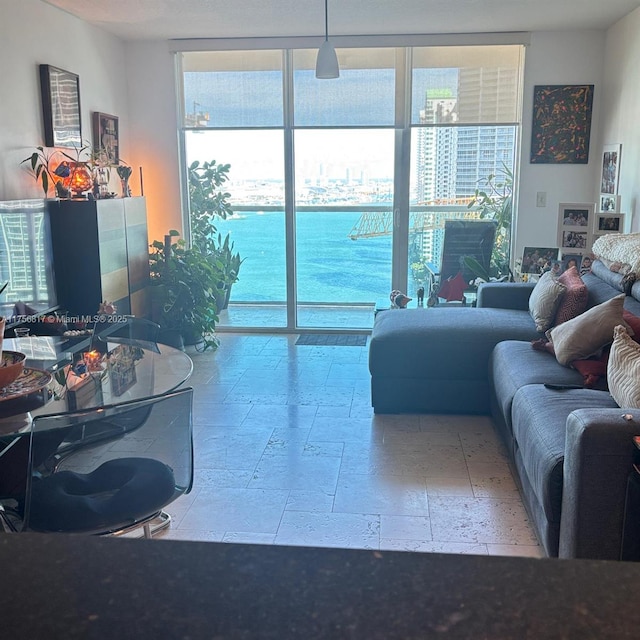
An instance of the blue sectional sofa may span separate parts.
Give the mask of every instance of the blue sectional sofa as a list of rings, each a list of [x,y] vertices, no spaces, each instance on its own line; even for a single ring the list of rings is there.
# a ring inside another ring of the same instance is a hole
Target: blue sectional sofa
[[[582,388],[584,376],[573,368],[560,365],[552,353],[533,349],[531,342],[541,337],[527,309],[533,283],[505,283],[480,285],[476,307],[390,310],[377,314],[370,342],[369,359],[372,404],[376,413],[490,413],[505,444],[520,483],[521,494],[539,538],[548,555],[575,558],[619,559],[620,555],[626,487],[634,450],[632,436],[640,434],[640,409],[619,408],[607,390],[605,377],[595,388]],[[609,270],[601,261],[595,261],[591,273],[582,277],[588,289],[588,309],[625,292],[624,308],[640,317],[640,285]],[[572,386],[579,388],[548,388]]]

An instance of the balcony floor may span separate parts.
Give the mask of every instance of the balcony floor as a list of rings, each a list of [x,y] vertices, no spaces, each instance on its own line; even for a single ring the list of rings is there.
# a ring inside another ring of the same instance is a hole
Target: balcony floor
[[[350,305],[310,304],[298,306],[298,329],[349,330],[372,330],[375,305]],[[286,329],[287,315],[285,304],[231,303],[228,308],[219,314],[218,331],[224,331],[246,329]]]

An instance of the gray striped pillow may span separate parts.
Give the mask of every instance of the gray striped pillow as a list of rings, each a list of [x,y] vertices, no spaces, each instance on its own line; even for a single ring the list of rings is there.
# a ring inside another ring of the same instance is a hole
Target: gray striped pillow
[[[640,345],[629,336],[625,327],[619,325],[614,328],[614,337],[607,366],[607,379],[610,392],[616,403],[622,408],[640,408]]]
[[[549,271],[543,274],[535,286],[529,298],[529,311],[538,331],[543,332],[549,329],[553,324],[559,304],[566,289],[564,285],[557,281],[554,275]]]

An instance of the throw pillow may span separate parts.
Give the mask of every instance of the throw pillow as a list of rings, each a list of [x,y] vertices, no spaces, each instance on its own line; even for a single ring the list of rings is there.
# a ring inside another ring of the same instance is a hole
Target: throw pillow
[[[438,297],[446,299],[446,301],[462,301],[464,296],[464,292],[467,286],[466,282],[463,277],[462,272],[458,272],[456,276],[449,278],[443,282],[438,292]]]
[[[640,317],[637,316],[625,309],[623,309],[623,319],[625,324],[628,325],[628,334],[633,337],[636,342],[640,342]]]
[[[588,290],[579,273],[576,267],[573,266],[558,277],[558,282],[566,286],[566,291],[562,297],[555,317],[554,324],[557,325],[572,319],[584,312],[587,306],[588,300]]]
[[[610,392],[613,398],[620,407],[640,408],[640,345],[631,339],[624,327],[619,325],[615,327],[614,336],[608,363],[608,383]]]
[[[536,284],[529,298],[529,312],[534,321],[537,330],[541,332],[547,331],[552,326],[559,305],[562,297],[566,289],[565,285],[559,283],[550,270],[543,274]]]
[[[583,384],[585,388],[594,388],[601,378],[606,377],[607,364],[609,353],[608,349],[603,349],[602,353],[596,357],[576,360],[570,363],[570,366],[578,371],[583,377]],[[539,339],[531,342],[532,348],[535,350],[547,352],[555,357],[554,344],[543,339]]]
[[[613,331],[616,325],[623,324],[623,307],[625,295],[621,294],[586,311],[580,315],[553,328],[546,335],[553,344],[557,361],[564,366],[568,366],[575,360],[588,358],[613,341]]]

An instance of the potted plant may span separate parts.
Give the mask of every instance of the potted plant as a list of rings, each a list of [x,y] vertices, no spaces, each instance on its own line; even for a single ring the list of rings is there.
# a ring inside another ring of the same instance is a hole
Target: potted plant
[[[465,257],[466,266],[480,279],[487,282],[491,280],[496,281],[513,280],[513,275],[509,266],[510,246],[510,233],[512,216],[513,194],[513,173],[505,164],[497,174],[491,174],[485,178],[481,179],[473,197],[468,206],[469,208],[476,207],[480,214],[480,218],[496,220],[497,224],[495,239],[491,257],[489,272],[475,259],[469,256]]]
[[[152,309],[152,319],[161,325],[164,340],[180,347],[179,338],[186,344],[201,344],[204,350],[217,346],[218,342],[214,335],[215,325],[218,320],[216,298],[220,293],[216,286],[219,279],[218,269],[195,247],[188,248],[178,231],[172,230],[165,238],[165,242],[155,241],[151,244],[150,261]]]
[[[238,252],[234,251],[234,245],[228,233],[224,238],[216,231],[215,218],[225,219],[234,214],[229,202],[230,194],[220,189],[227,180],[230,164],[219,164],[214,161],[201,163],[195,160],[188,168],[191,242],[193,248],[197,248],[217,267],[220,276],[215,288],[223,292],[218,305],[219,311],[227,307],[233,283],[237,281],[240,267],[243,261]]]
[[[230,297],[232,285],[238,280],[238,273],[243,260],[238,252],[234,252],[234,245],[228,233],[223,240],[220,233],[217,238],[217,245],[212,254],[210,254],[214,261],[216,267],[219,271],[220,277],[217,288],[222,294],[217,300],[217,305],[218,311],[227,309]]]
[[[229,201],[230,194],[220,189],[228,177],[229,165],[218,164],[214,161],[201,164],[196,161],[190,165],[188,171],[190,215],[190,247],[181,238],[172,243],[181,234],[173,229],[163,242],[157,240],[151,244],[150,260],[153,319],[160,324],[164,333],[163,339],[167,341],[167,332],[174,333],[173,342],[178,334],[188,344],[201,343],[205,349],[217,346],[218,342],[214,335],[218,314],[228,303],[232,284],[237,281],[242,260],[228,234],[224,238],[216,231],[215,218],[225,219],[233,213]]]

